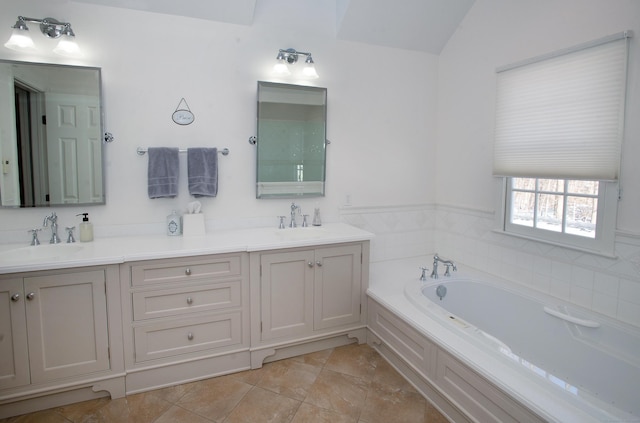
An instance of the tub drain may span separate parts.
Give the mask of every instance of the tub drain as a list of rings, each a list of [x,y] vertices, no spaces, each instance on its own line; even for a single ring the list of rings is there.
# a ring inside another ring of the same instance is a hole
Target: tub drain
[[[447,288],[443,285],[439,285],[436,289],[436,294],[439,298],[441,300],[445,297],[447,292]]]

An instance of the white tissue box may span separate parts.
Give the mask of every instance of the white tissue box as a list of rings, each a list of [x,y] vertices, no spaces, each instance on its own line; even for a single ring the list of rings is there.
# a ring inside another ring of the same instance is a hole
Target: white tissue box
[[[182,216],[183,220],[183,236],[187,237],[192,236],[205,236],[205,231],[204,214],[200,213],[198,214],[185,214]]]

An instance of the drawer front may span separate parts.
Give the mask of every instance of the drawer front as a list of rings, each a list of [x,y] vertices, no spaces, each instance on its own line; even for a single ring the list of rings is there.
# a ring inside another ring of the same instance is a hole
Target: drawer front
[[[237,276],[241,274],[241,255],[231,255],[229,256],[218,256],[194,260],[174,259],[152,261],[138,264],[131,266],[131,280],[132,286],[141,286],[186,281],[206,278],[209,280],[214,280]]]
[[[242,322],[241,311],[217,315],[211,315],[179,320],[174,320],[142,325],[134,328],[135,356],[136,362],[140,362],[191,353],[238,345],[242,343]]]
[[[241,306],[241,280],[234,280],[212,284],[148,291],[136,292],[132,293],[133,307],[133,316],[135,321],[170,316],[181,315],[194,312],[220,310],[228,308]]]

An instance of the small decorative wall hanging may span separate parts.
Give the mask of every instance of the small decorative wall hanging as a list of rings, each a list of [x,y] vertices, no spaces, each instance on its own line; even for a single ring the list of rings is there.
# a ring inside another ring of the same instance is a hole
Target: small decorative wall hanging
[[[189,108],[188,104],[184,98],[182,98],[172,116],[173,121],[177,124],[182,125],[188,125],[192,123],[195,119],[194,115]],[[184,102],[185,108],[181,108]]]

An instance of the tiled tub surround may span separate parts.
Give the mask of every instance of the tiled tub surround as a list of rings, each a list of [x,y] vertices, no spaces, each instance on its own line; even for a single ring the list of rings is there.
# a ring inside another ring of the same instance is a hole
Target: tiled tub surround
[[[464,263],[479,270],[547,294],[630,324],[640,327],[640,234],[617,233],[615,240],[615,259],[506,235],[494,231],[496,226],[494,212],[450,206],[422,205],[390,207],[346,207],[341,210],[341,219],[345,222],[376,234],[371,243],[371,264],[393,259],[430,255],[436,252],[442,257]],[[430,261],[423,264],[430,268]]]

